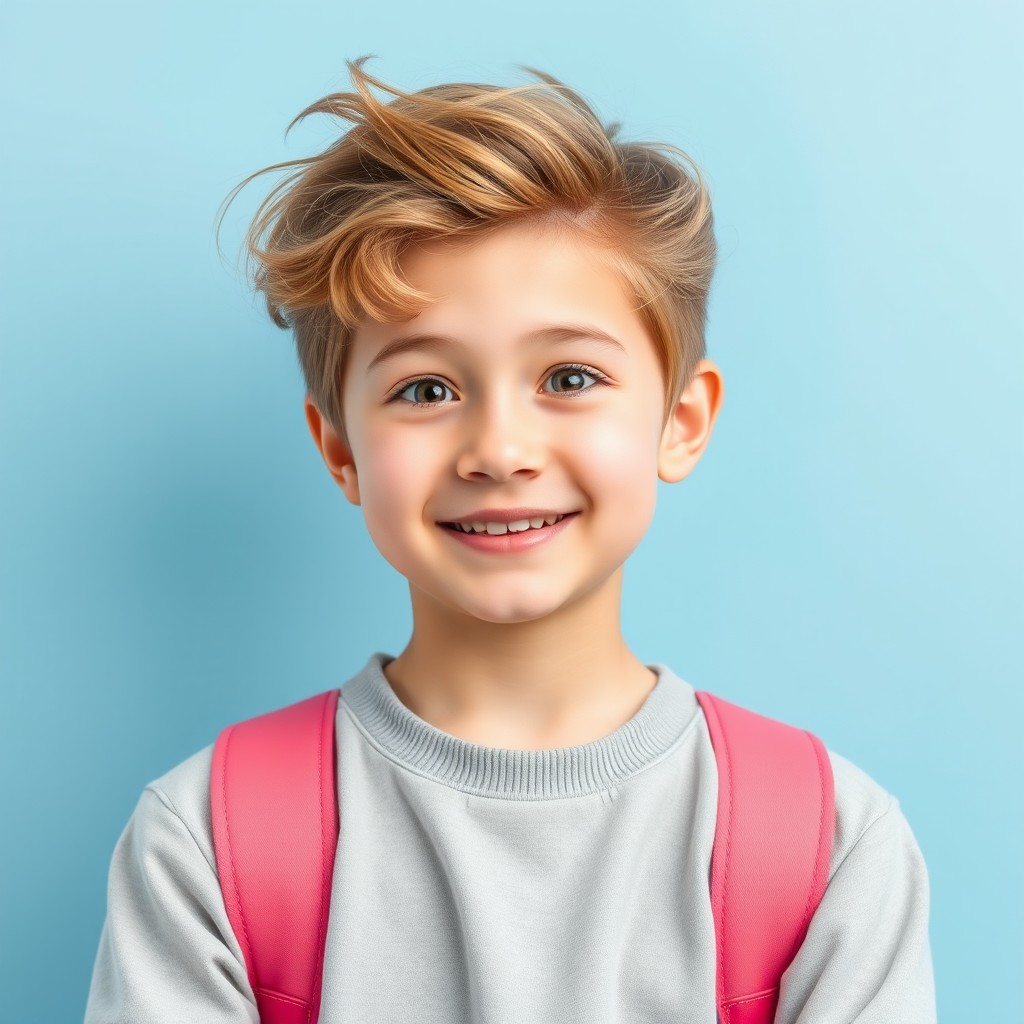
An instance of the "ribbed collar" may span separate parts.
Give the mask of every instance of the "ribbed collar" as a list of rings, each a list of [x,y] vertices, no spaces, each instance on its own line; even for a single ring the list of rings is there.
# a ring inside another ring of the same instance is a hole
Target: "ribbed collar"
[[[696,721],[698,707],[692,686],[659,662],[646,666],[658,674],[658,682],[635,715],[612,733],[587,744],[543,750],[518,750],[477,745],[439,730],[408,709],[397,697],[382,669],[395,657],[380,651],[373,653],[362,670],[342,685],[341,698],[369,739],[395,761],[422,775],[470,794],[515,800],[552,799],[586,795],[613,787],[659,760]]]

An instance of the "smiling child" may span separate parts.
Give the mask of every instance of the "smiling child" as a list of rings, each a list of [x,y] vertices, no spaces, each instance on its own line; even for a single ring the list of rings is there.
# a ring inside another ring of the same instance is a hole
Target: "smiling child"
[[[328,96],[299,114],[331,113],[355,125],[271,192],[253,222],[249,243],[272,318],[293,330],[307,388],[304,411],[312,438],[346,500],[359,508],[376,549],[408,582],[414,627],[401,653],[375,652],[340,689],[335,726],[340,833],[333,872],[319,1014],[322,1024],[502,1022],[617,1024],[716,1020],[716,934],[708,888],[719,781],[708,725],[692,685],[665,663],[640,661],[630,650],[621,628],[623,567],[653,522],[658,484],[684,481],[706,450],[724,396],[721,372],[706,356],[703,327],[716,254],[710,198],[701,171],[674,146],[619,142],[580,96],[543,72],[527,87],[453,83],[405,94],[366,74],[362,59],[349,63],[356,91]],[[210,819],[211,744],[148,785],[115,848],[86,1024],[198,1021],[239,1024],[260,1019],[241,944],[225,909]],[[779,1024],[930,1024],[935,1021],[927,868],[896,799],[853,764],[829,750],[835,790],[834,838],[824,894],[777,992]],[[697,585],[678,591],[677,614],[700,595]],[[384,104],[370,85],[397,97]]]

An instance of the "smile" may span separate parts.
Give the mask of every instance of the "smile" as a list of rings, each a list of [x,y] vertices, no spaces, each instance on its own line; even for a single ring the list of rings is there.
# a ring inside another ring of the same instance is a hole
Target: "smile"
[[[496,535],[502,535],[509,532],[516,533],[540,529],[553,525],[565,518],[568,513],[556,516],[544,518],[525,519],[508,523],[486,522],[475,521],[471,523],[450,523],[440,524],[446,527],[468,533]]]
[[[452,523],[438,524],[454,542],[462,546],[493,554],[511,554],[527,551],[551,542],[571,526],[580,513],[575,512],[553,517],[515,522],[509,524],[499,523],[473,524],[468,528]],[[479,530],[472,528],[482,525],[485,529]]]

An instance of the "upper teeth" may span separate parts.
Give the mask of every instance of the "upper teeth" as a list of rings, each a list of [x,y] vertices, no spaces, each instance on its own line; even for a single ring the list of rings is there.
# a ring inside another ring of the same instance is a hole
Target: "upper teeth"
[[[520,532],[530,529],[537,529],[547,525],[551,525],[561,520],[565,515],[555,515],[548,517],[541,517],[521,520],[508,523],[474,521],[470,523],[455,523],[454,525],[466,532],[488,533],[497,535],[509,532]]]

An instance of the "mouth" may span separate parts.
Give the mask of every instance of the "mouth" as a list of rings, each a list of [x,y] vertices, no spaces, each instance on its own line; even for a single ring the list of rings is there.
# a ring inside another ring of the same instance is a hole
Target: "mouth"
[[[509,533],[519,533],[540,531],[548,528],[566,519],[579,515],[577,511],[550,517],[526,519],[510,523],[438,523],[441,527],[460,533],[490,535],[494,536]]]

